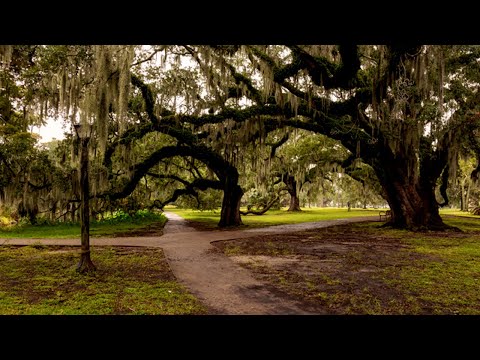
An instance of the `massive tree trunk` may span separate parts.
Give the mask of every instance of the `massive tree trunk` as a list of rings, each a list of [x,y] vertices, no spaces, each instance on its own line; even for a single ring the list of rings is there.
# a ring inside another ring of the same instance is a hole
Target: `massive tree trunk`
[[[223,183],[223,189],[224,193],[221,211],[221,217],[218,226],[221,227],[226,227],[243,225],[240,212],[240,204],[243,194],[243,190],[238,184],[239,175],[237,169],[230,165],[223,169],[223,174],[220,179]]]
[[[238,173],[235,169],[232,174],[228,174],[225,180],[224,194],[222,204],[220,221],[218,225],[220,227],[238,226],[243,224],[241,218],[240,209],[240,205],[241,199],[243,195],[243,191],[238,184]]]
[[[435,197],[434,188],[428,189],[423,188],[417,184],[405,184],[401,181],[394,181],[390,184],[383,185],[387,194],[387,198],[392,214],[392,218],[391,223],[394,227],[407,229],[416,231],[421,230],[443,230],[448,228],[439,215],[439,207]]]
[[[96,269],[90,257],[89,230],[89,224],[90,220],[89,213],[90,213],[89,206],[89,196],[90,198],[89,188],[88,153],[88,147],[89,137],[84,137],[80,139],[81,148],[80,167],[80,180],[81,202],[80,214],[81,218],[81,256],[80,261],[77,267],[77,272],[84,273],[97,270]]]
[[[374,168],[377,175],[382,186],[385,191],[388,203],[392,212],[392,217],[389,224],[396,228],[401,228],[416,231],[427,230],[444,230],[452,227],[445,224],[439,214],[439,205],[435,196],[435,192],[436,182],[442,169],[433,171],[433,167],[438,164],[432,161],[425,161],[420,172],[415,170],[416,162],[400,153],[397,153],[394,158],[391,158],[387,161],[381,159]],[[384,154],[389,152],[385,150]]]
[[[286,184],[288,193],[289,193],[290,197],[290,203],[288,211],[301,211],[298,194],[297,191],[297,184],[295,179],[294,176],[288,175],[286,175],[284,179],[284,183]]]

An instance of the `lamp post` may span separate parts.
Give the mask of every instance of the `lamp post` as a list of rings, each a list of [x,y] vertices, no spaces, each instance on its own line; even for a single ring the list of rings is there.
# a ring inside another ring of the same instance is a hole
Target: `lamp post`
[[[95,266],[91,260],[90,255],[89,232],[89,222],[90,218],[89,201],[90,194],[89,191],[89,172],[88,143],[89,143],[92,129],[91,125],[74,124],[74,127],[80,147],[80,194],[81,206],[80,210],[81,228],[81,256],[80,261],[77,267],[77,272],[84,273],[97,270]]]

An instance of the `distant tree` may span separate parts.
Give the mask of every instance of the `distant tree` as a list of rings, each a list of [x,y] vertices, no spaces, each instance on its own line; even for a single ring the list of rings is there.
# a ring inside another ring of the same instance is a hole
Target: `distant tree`
[[[285,185],[290,197],[290,203],[288,211],[301,211],[300,204],[299,194],[303,187],[308,183],[309,188],[315,187],[319,187],[332,171],[342,171],[341,164],[348,156],[348,151],[338,142],[319,134],[315,134],[302,130],[297,130],[278,150],[275,156],[276,160],[273,168],[272,174],[278,177]]]

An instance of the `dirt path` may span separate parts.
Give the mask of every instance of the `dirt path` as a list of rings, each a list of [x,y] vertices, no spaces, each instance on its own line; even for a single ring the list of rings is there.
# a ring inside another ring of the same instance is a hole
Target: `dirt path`
[[[164,235],[159,237],[130,237],[108,238],[91,238],[91,245],[112,245],[154,247],[161,247],[178,281],[184,285],[208,307],[212,314],[311,314],[299,308],[297,303],[279,296],[268,290],[265,284],[253,278],[249,271],[236,264],[217,250],[210,242],[214,241],[244,238],[265,234],[284,233],[356,222],[374,220],[379,217],[363,217],[267,227],[247,230],[217,231],[198,231],[188,226],[186,221],[176,214],[164,212],[169,220],[164,229]],[[0,245],[6,244],[19,245],[38,243],[49,245],[79,245],[79,239],[0,239]]]

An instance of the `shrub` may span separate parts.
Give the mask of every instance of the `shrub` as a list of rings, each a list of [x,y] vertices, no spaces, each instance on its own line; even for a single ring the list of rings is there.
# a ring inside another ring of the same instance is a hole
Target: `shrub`
[[[115,224],[121,222],[136,222],[147,219],[154,220],[160,220],[162,216],[160,212],[156,212],[146,209],[141,209],[143,210],[138,210],[130,214],[122,210],[117,210],[110,214],[106,214],[103,220],[95,221],[95,223],[104,223]]]

